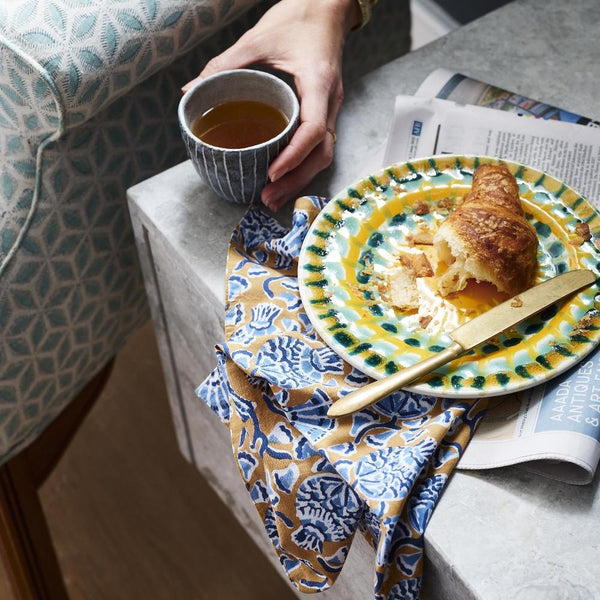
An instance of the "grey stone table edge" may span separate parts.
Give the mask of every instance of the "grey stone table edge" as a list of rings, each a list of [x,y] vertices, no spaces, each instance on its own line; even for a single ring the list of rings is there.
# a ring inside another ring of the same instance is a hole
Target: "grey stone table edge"
[[[426,553],[435,558],[436,580],[449,586],[443,597],[495,599],[506,598],[540,599],[555,598],[582,599],[600,597],[596,568],[600,552],[594,534],[600,511],[597,491],[598,479],[584,489],[556,483],[514,468],[475,473],[456,472],[434,514],[426,534]],[[346,101],[337,126],[339,140],[335,164],[311,184],[308,193],[330,194],[366,173],[359,169],[363,159],[378,154],[387,133],[385,126],[391,115],[395,94],[413,93],[426,75],[436,67],[446,67],[599,120],[600,116],[595,89],[600,62],[597,49],[591,47],[589,30],[600,21],[600,6],[592,0],[569,3],[530,1],[517,1],[412,54],[371,73],[346,89]],[[207,195],[188,162],[135,187],[129,197],[149,224],[170,204],[169,196],[147,203],[157,182],[168,180],[177,184],[166,186],[175,198],[179,188],[188,186],[187,195],[205,203],[204,207],[187,207],[185,216],[178,215],[171,205],[170,223],[160,222],[161,235],[166,236],[177,253],[211,289],[216,298],[223,298],[223,268],[228,234],[244,209],[224,205]],[[199,242],[214,251],[211,257],[194,249]],[[221,228],[217,230],[212,219],[217,219]],[[571,68],[576,58],[578,69]]]

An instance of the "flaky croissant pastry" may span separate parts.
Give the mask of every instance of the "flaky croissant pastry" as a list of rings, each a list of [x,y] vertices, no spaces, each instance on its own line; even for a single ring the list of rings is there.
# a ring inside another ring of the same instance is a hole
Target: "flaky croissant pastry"
[[[464,289],[469,279],[491,282],[499,291],[514,295],[529,287],[533,282],[537,267],[536,257],[538,242],[535,230],[526,220],[519,196],[519,190],[516,180],[504,164],[480,166],[474,173],[472,189],[463,201],[443,223],[434,236],[434,243],[439,259],[448,265],[448,269],[438,279],[438,288],[442,296]]]

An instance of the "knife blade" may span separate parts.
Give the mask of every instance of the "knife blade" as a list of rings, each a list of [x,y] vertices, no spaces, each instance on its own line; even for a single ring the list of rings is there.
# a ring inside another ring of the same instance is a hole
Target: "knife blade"
[[[372,404],[390,393],[407,385],[451,361],[494,336],[532,316],[556,302],[595,282],[597,276],[589,269],[578,269],[561,274],[545,281],[507,300],[464,324],[451,332],[452,344],[440,352],[394,374],[368,384],[338,399],[328,410],[328,417],[345,416]]]

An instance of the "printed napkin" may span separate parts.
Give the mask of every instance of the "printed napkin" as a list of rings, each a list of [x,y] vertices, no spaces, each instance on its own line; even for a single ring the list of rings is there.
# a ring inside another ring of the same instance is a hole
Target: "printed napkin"
[[[337,398],[368,382],[369,378],[345,362],[319,338],[304,311],[298,289],[297,264],[302,242],[311,223],[327,201],[314,196],[297,199],[290,230],[254,207],[249,210],[233,234],[228,255],[225,330],[225,342],[217,347],[217,367],[196,391],[230,429],[233,453],[242,477],[289,579],[303,592],[317,592],[331,587],[342,568],[354,535],[366,535],[375,549],[374,592],[375,600],[411,600],[419,598],[423,561],[423,533],[440,494],[484,411],[484,401],[431,398],[399,391],[365,410],[337,420],[326,417],[328,408]]]

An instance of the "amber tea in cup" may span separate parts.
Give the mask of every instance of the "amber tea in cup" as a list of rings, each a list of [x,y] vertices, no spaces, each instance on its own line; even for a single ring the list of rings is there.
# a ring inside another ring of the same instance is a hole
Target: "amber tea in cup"
[[[279,135],[287,126],[289,121],[283,112],[270,104],[258,101],[246,100],[235,100],[217,104],[198,117],[192,125],[192,133],[205,143],[222,148],[245,148],[261,144]]]
[[[192,163],[203,181],[215,194],[228,201],[243,204],[252,204],[260,200],[262,190],[267,183],[269,166],[289,142],[299,125],[299,102],[291,86],[275,75],[261,71],[241,69],[220,72],[199,81],[182,96],[178,109],[178,117],[183,140]]]

